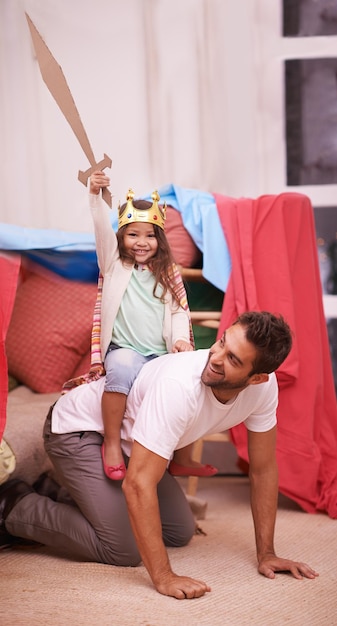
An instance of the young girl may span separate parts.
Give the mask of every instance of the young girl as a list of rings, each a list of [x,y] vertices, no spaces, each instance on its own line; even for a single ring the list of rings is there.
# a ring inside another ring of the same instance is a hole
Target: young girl
[[[129,189],[126,202],[119,210],[117,237],[112,228],[108,210],[101,197],[100,190],[110,185],[110,180],[102,171],[97,171],[90,177],[90,207],[93,215],[98,262],[103,281],[101,311],[101,336],[100,343],[106,376],[105,388],[102,399],[102,411],[104,427],[104,441],[102,445],[102,457],[105,474],[112,480],[120,480],[124,478],[126,470],[120,444],[120,429],[125,410],[127,396],[140,369],[148,360],[167,353],[193,350],[188,307],[182,308],[178,292],[178,284],[175,280],[175,267],[164,231],[165,210],[158,205],[159,197],[158,191],[152,194],[153,203],[142,200],[133,201],[134,193]],[[192,445],[176,452],[170,465],[172,474],[208,476],[218,473],[215,468],[192,461],[190,457]]]

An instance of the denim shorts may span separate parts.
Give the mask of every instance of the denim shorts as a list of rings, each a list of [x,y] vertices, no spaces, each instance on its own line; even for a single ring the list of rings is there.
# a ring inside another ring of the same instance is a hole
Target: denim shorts
[[[106,372],[105,391],[122,393],[128,395],[134,381],[143,365],[147,362],[158,356],[154,354],[147,356],[142,355],[133,349],[125,348],[121,348],[110,342],[106,355],[104,365]]]

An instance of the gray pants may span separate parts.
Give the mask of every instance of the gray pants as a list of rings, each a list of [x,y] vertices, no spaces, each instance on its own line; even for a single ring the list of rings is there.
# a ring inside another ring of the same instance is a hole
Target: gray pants
[[[83,560],[122,566],[136,566],[140,561],[140,555],[133,536],[128,516],[126,502],[119,481],[112,481],[105,476],[103,469],[101,455],[102,436],[96,432],[80,432],[60,435],[51,433],[51,409],[45,422],[44,433],[45,448],[64,486],[70,495],[73,503],[56,502],[49,498],[35,493],[29,494],[20,500],[7,517],[6,528],[10,534],[26,539],[32,540],[57,549],[70,556]],[[165,546],[178,547],[188,544],[195,531],[195,522],[189,505],[182,490],[176,480],[166,471],[158,486],[158,495],[162,525],[162,535]]]

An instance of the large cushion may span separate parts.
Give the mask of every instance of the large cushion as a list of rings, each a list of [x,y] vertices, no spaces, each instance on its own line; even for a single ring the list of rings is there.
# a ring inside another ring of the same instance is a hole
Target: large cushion
[[[89,363],[93,311],[97,293],[97,285],[77,282],[58,277],[52,278],[37,274],[30,274],[24,282],[19,285],[6,341],[6,349],[9,373],[35,392],[46,393],[60,391],[64,382],[72,377],[84,360]]]
[[[174,259],[177,264],[187,268],[191,268],[197,266],[201,260],[201,253],[183,224],[181,213],[173,207],[169,206],[167,208],[165,226],[165,233],[169,242]]]

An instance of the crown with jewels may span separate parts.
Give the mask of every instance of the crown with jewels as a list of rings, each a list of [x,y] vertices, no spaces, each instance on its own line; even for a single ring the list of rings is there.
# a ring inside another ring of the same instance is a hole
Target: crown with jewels
[[[132,189],[129,189],[126,198],[127,201],[125,206],[118,206],[118,229],[127,224],[138,222],[150,223],[158,226],[164,230],[164,225],[166,217],[166,202],[161,208],[159,205],[160,195],[156,189],[151,195],[153,203],[148,209],[138,209],[133,205],[134,193]]]

